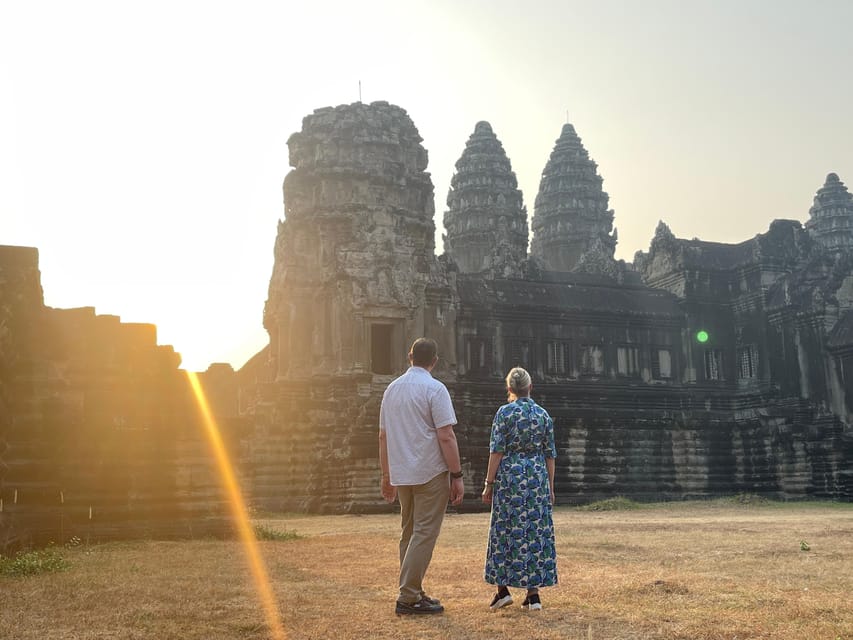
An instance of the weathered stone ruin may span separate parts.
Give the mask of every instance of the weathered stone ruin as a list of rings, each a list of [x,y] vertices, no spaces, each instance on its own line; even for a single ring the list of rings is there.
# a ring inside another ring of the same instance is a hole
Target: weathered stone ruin
[[[249,502],[258,508],[335,512],[388,510],[378,491],[378,411],[385,386],[405,369],[407,348],[416,336],[436,338],[442,359],[433,373],[450,387],[459,419],[457,430],[469,492],[466,508],[482,508],[477,496],[485,473],[491,417],[505,399],[502,378],[510,367],[521,364],[533,374],[536,398],[555,418],[558,444],[557,501],[571,504],[620,494],[643,500],[701,497],[747,492],[782,498],[853,499],[853,197],[834,173],[818,191],[806,222],[774,220],[766,232],[735,245],[680,239],[661,221],[647,252],[637,252],[632,265],[613,258],[617,237],[602,178],[572,125],[565,125],[544,170],[528,236],[527,212],[509,159],[490,124],[477,122],[456,166],[443,218],[445,254],[436,257],[433,189],[422,140],[407,112],[385,102],[317,109],[288,141],[292,170],[284,180],[285,218],[279,225],[264,321],[270,343],[236,373],[227,365],[213,365],[201,378]],[[36,249],[0,246],[0,552],[26,544],[146,536],[195,536],[228,531],[226,507],[196,402],[174,349],[158,345],[153,325],[126,323],[88,308],[59,310],[44,306]]]
[[[170,537],[200,536],[223,532],[229,527],[218,480],[184,373],[178,369],[180,358],[171,347],[157,345],[154,325],[122,323],[117,316],[96,315],[93,308],[55,309],[44,306],[36,248],[0,246],[0,552],[28,545],[61,544],[76,536],[82,541],[145,536]]]
[[[609,196],[602,188],[603,179],[597,174],[597,165],[589,156],[573,126],[566,123],[543,172],[532,221],[533,235],[530,253],[549,271],[561,272],[580,271],[615,274],[614,255],[617,237],[612,225],[614,212],[608,209]]]
[[[853,390],[853,201],[838,177],[830,173],[805,224],[777,219],[764,234],[736,245],[679,239],[661,222],[649,248],[629,264],[613,259],[617,238],[600,175],[572,125],[565,125],[544,171],[534,211],[529,255],[526,211],[508,157],[488,122],[478,122],[456,166],[444,215],[444,255],[434,256],[432,190],[419,133],[403,109],[382,102],[318,109],[289,141],[292,167],[284,183],[285,220],[280,223],[265,319],[271,344],[239,373],[255,429],[246,441],[244,480],[256,503],[266,508],[338,511],[385,509],[378,495],[377,425],[380,396],[388,382],[405,369],[407,347],[417,335],[437,339],[442,359],[434,374],[449,386],[461,421],[457,428],[473,509],[485,469],[491,418],[504,397],[502,378],[511,366],[524,365],[534,376],[536,398],[554,415],[558,433],[557,501],[578,502],[620,494],[640,499],[674,499],[751,492],[783,498],[851,498],[851,413]]]
[[[811,236],[817,240],[821,246],[831,252],[849,252],[853,246],[853,199],[845,186],[834,172],[827,176],[824,186],[819,189],[814,199],[814,203],[809,212],[809,219],[805,225]]]
[[[488,122],[478,122],[456,167],[447,199],[448,210],[444,215],[444,224],[448,234],[443,236],[445,252],[462,273],[474,273],[490,271],[499,276],[521,275],[519,269],[527,255],[527,212],[510,162]]]
[[[247,441],[245,482],[255,502],[270,507],[337,509],[351,502],[351,496],[375,491],[377,421],[380,393],[400,368],[400,353],[406,353],[409,336],[436,331],[448,318],[435,316],[435,308],[452,317],[451,296],[446,269],[434,257],[433,187],[426,169],[428,155],[410,118],[402,109],[383,103],[353,105],[345,109],[321,109],[305,119],[302,131],[288,140],[293,170],[284,181],[286,219],[280,223],[275,246],[275,264],[263,320],[270,335],[269,362],[258,363],[260,373],[247,368],[260,381],[271,367],[254,408],[256,436]],[[448,350],[453,343],[446,339],[442,346]]]

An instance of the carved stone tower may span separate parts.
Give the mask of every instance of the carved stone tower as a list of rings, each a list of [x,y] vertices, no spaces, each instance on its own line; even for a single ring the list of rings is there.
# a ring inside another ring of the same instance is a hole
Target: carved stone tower
[[[835,173],[829,173],[827,177],[824,186],[818,190],[814,199],[814,203],[809,212],[810,219],[805,223],[805,227],[813,238],[822,246],[832,251],[848,251],[853,249],[853,196],[849,193],[847,188]]]
[[[556,271],[575,271],[612,272],[615,263],[613,258],[617,237],[612,225],[614,213],[608,209],[609,196],[602,189],[602,179],[597,172],[597,165],[589,156],[573,126],[565,124],[543,172],[532,221],[533,236],[531,244],[531,253],[546,269]]]
[[[284,181],[285,220],[279,223],[274,266],[263,321],[270,335],[270,349],[278,379],[305,379],[312,375],[391,374],[404,369],[408,340],[422,334],[424,294],[434,259],[434,217],[433,186],[426,168],[428,160],[421,137],[405,110],[383,101],[368,105],[360,103],[317,110],[303,120],[303,129],[288,140],[292,169]]]
[[[445,250],[463,273],[490,272],[495,275],[508,276],[517,272],[527,256],[528,235],[527,214],[510,161],[488,122],[482,121],[477,123],[456,166],[447,200],[448,209],[444,215],[444,225],[448,232],[444,238]]]

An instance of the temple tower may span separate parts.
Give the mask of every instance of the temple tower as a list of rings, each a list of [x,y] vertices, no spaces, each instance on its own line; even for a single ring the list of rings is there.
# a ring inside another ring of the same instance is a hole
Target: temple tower
[[[612,270],[614,263],[613,257],[617,238],[612,225],[614,213],[608,209],[609,196],[602,189],[602,179],[597,172],[597,165],[589,156],[573,126],[566,123],[543,171],[532,220],[533,237],[531,244],[531,253],[546,269],[556,271],[573,271],[578,270],[604,272]]]
[[[849,193],[847,188],[835,173],[828,173],[825,183],[817,192],[813,205],[809,211],[810,219],[805,223],[805,227],[813,238],[822,246],[832,251],[849,251],[853,246],[853,196]]]
[[[385,101],[320,109],[303,119],[302,129],[288,140],[292,169],[284,181],[285,219],[279,223],[274,264],[263,321],[270,338],[261,384],[254,395],[255,429],[246,444],[248,462],[243,476],[256,504],[266,509],[325,511],[386,508],[375,490],[379,465],[376,436],[381,398],[387,384],[406,369],[408,349],[414,338],[425,335],[439,341],[442,372],[447,373],[456,361],[452,350],[453,296],[444,270],[435,256],[433,184],[426,170],[428,158],[418,131],[406,111]]]
[[[444,241],[445,250],[463,273],[490,272],[494,275],[508,276],[515,273],[527,256],[528,234],[527,213],[510,161],[488,122],[482,121],[477,123],[456,166],[447,198],[448,209],[444,215],[444,225],[447,231]]]
[[[263,321],[270,335],[270,351],[278,379],[304,379],[316,374],[393,374],[405,367],[406,341],[422,333],[425,290],[435,258],[433,185],[426,169],[428,159],[419,133],[405,110],[383,101],[366,104],[358,103],[320,109],[303,119],[302,131],[292,135],[288,142],[292,169],[284,181],[285,220],[279,223],[274,266]]]

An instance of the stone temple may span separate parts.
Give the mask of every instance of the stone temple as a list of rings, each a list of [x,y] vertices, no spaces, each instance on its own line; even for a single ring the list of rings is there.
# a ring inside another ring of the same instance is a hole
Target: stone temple
[[[572,124],[565,124],[544,167],[531,221],[508,156],[489,122],[477,122],[456,165],[443,215],[444,253],[436,256],[434,192],[422,139],[406,111],[384,102],[317,109],[288,141],[292,169],[284,181],[285,214],[275,238],[275,260],[263,316],[270,343],[238,371],[215,364],[201,377],[249,503],[263,509],[366,513],[390,509],[379,496],[378,413],[383,388],[406,368],[406,351],[414,338],[425,335],[438,341],[441,359],[433,374],[448,385],[459,417],[457,432],[469,494],[463,508],[476,509],[486,467],[491,419],[504,398],[503,377],[511,366],[522,365],[533,374],[536,398],[555,418],[557,441],[557,503],[570,504],[622,494],[639,500],[708,497],[746,492],[784,499],[853,499],[853,198],[834,172],[818,189],[806,221],[773,220],[766,232],[736,244],[680,239],[661,221],[647,251],[636,253],[632,264],[613,258],[618,237],[602,177]],[[173,348],[156,345],[156,328],[96,315],[93,309],[54,310],[43,305],[36,248],[0,247],[0,549],[79,535],[89,538],[207,535],[227,528],[227,513],[197,409]]]
[[[437,339],[442,359],[434,374],[449,386],[459,417],[457,432],[472,498],[478,492],[485,472],[491,417],[505,398],[501,378],[515,364],[531,370],[537,398],[555,417],[559,452],[556,483],[558,503],[585,501],[619,494],[641,499],[673,499],[750,492],[785,498],[851,498],[851,411],[853,407],[853,197],[834,173],[818,191],[807,222],[775,219],[766,232],[736,245],[679,239],[661,222],[647,252],[637,252],[632,265],[613,259],[617,236],[601,175],[571,123],[564,126],[543,171],[529,230],[526,211],[508,155],[488,122],[477,123],[456,165],[443,217],[445,254],[435,256],[433,189],[420,136],[404,109],[382,102],[318,109],[288,141],[292,170],[284,181],[285,220],[279,224],[273,271],[264,316],[271,344],[238,374],[253,426],[244,477],[254,499],[265,507],[335,511],[382,508],[376,493],[378,408],[384,386],[405,369],[407,348],[417,335]]]

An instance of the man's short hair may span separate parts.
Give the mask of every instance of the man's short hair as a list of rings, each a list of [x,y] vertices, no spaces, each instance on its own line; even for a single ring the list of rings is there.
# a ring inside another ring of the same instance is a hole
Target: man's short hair
[[[433,339],[425,338],[418,338],[412,345],[410,351],[411,361],[414,366],[427,367],[431,365],[436,357],[437,353],[437,344]]]

